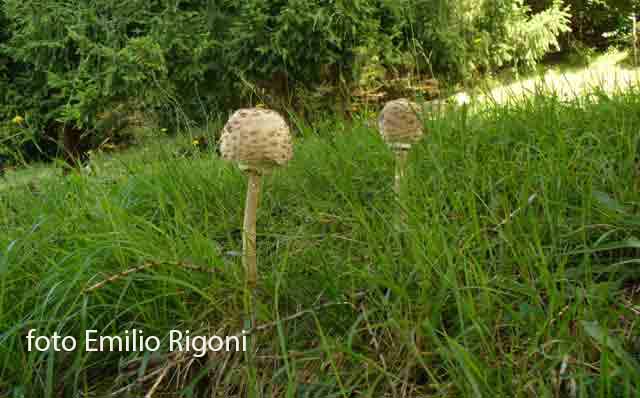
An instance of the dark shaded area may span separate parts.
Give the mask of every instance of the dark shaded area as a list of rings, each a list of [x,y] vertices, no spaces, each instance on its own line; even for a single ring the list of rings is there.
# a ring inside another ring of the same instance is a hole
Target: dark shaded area
[[[73,126],[65,125],[61,127],[63,159],[69,168],[65,168],[65,173],[68,173],[72,169],[78,169],[88,161],[88,152],[91,148],[91,143],[87,135],[80,129]]]

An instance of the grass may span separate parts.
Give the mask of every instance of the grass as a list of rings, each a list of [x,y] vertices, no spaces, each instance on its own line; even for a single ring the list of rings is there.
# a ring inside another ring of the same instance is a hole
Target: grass
[[[244,396],[250,389],[256,396],[380,397],[541,396],[603,397],[636,397],[640,395],[640,296],[638,267],[640,222],[636,167],[636,142],[640,119],[640,92],[634,89],[611,97],[603,92],[565,102],[552,95],[539,95],[472,113],[452,112],[428,123],[429,136],[411,152],[405,191],[399,199],[393,193],[393,156],[375,132],[359,122],[327,121],[319,128],[299,124],[293,162],[265,181],[258,218],[259,293],[256,369],[251,373],[241,353],[212,353],[204,358],[160,352],[27,352],[26,331],[37,328],[37,335],[73,335],[82,347],[85,329],[97,329],[102,336],[115,336],[136,328],[166,340],[170,329],[190,330],[192,334],[227,335],[241,331],[243,322],[244,275],[238,255],[246,177],[211,153],[175,159],[166,145],[137,156],[135,152],[113,160],[118,166],[94,175],[69,175],[66,179],[49,172],[27,185],[17,178],[0,192],[0,396],[18,397],[101,396],[120,390],[120,396]],[[397,211],[407,212],[405,228],[396,227]]]

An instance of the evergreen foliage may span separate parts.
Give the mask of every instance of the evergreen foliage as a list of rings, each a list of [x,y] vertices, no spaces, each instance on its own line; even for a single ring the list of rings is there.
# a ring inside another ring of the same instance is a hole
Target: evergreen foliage
[[[377,0],[355,1],[329,0],[248,0],[240,2],[225,0],[134,0],[123,2],[112,0],[81,1],[21,0],[2,0],[0,11],[0,152],[27,155],[26,146],[50,148],[65,125],[97,137],[94,142],[104,141],[104,133],[96,129],[101,115],[122,104],[160,115],[166,125],[198,120],[254,101],[256,96],[280,99],[285,107],[307,98],[303,94],[327,85],[346,98],[366,78],[382,79],[408,73],[454,82],[506,66],[532,66],[547,53],[558,48],[558,37],[569,30],[571,14],[559,0],[526,3],[522,0]],[[11,122],[17,115],[25,119],[20,125]]]

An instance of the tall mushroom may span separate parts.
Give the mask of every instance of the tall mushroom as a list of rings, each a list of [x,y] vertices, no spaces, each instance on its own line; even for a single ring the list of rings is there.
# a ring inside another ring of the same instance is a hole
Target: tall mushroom
[[[395,183],[394,187],[396,194],[400,194],[401,187],[405,172],[406,161],[408,152],[413,144],[420,140],[423,135],[423,124],[419,116],[420,110],[418,105],[406,99],[397,99],[386,103],[378,118],[378,129],[384,140],[395,153],[396,161]]]
[[[237,162],[242,170],[248,175],[248,185],[244,217],[243,240],[243,264],[245,268],[247,285],[251,293],[253,306],[253,297],[257,283],[256,238],[256,214],[258,206],[261,182],[261,177],[270,172],[275,167],[285,165],[292,158],[292,142],[290,132],[286,122],[276,111],[260,108],[238,109],[230,118],[224,126],[220,140],[220,151],[224,159]],[[250,328],[255,326],[255,312],[252,307],[251,322]]]

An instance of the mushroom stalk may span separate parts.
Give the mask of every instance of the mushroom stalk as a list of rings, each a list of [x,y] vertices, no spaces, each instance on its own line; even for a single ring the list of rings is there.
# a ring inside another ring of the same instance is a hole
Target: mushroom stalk
[[[410,145],[406,144],[393,144],[392,148],[395,155],[395,173],[394,190],[396,195],[400,196],[402,188],[403,181],[405,177],[407,159],[409,150],[410,150]]]
[[[247,169],[248,179],[248,184],[244,217],[243,240],[243,261],[249,290],[253,292],[257,285],[257,266],[256,243],[256,222],[261,184],[261,175],[256,169]]]
[[[404,143],[392,143],[391,147],[395,155],[395,170],[394,191],[398,200],[400,205],[396,217],[396,227],[402,228],[406,222],[406,214],[403,207],[400,203],[401,201],[406,169],[408,155],[411,145]]]
[[[261,172],[254,168],[243,167],[248,177],[248,181],[244,215],[243,236],[243,265],[245,270],[247,289],[248,311],[244,320],[244,326],[245,330],[251,330],[256,327],[256,295],[257,281],[256,224],[262,178]],[[253,354],[253,338],[248,335],[246,358],[250,365],[249,370],[252,377],[255,377],[255,364]]]

